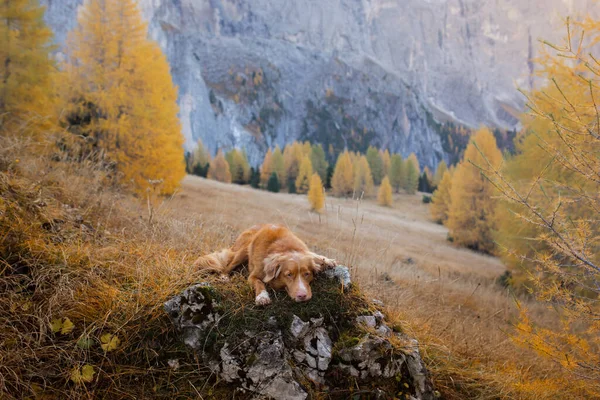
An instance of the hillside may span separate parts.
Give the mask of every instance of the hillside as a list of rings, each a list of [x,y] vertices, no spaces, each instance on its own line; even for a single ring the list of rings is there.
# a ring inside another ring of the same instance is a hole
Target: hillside
[[[45,1],[5,1],[0,13],[0,173],[0,399],[146,399],[201,398],[254,400],[258,397],[335,400],[385,398],[415,400],[512,399],[527,400],[600,398],[600,111],[598,104],[600,81],[600,12],[597,1],[577,0],[481,0],[335,0],[331,1],[231,0],[89,0]],[[575,15],[579,9],[590,18],[565,20],[566,38],[535,56],[534,34],[555,41],[561,30],[556,15]],[[505,77],[524,87],[528,112],[516,119],[522,104]],[[267,225],[253,236],[246,256],[245,241],[260,223],[279,224],[299,235],[311,251],[281,227]],[[241,268],[228,276],[217,273],[224,264]]]
[[[321,215],[310,213],[306,196],[272,193],[188,176],[184,181],[182,191],[170,201],[164,212],[171,218],[185,218],[191,228],[197,221],[229,231],[238,232],[254,224],[266,221],[285,224],[299,234],[311,247],[352,267],[362,287],[374,298],[384,301],[388,310],[421,344],[427,366],[432,371],[434,383],[448,399],[517,398],[521,399],[586,398],[584,390],[571,384],[568,395],[563,392],[569,384],[564,380],[560,369],[512,342],[508,334],[517,322],[518,310],[514,295],[500,286],[496,280],[506,270],[498,259],[456,247],[446,240],[448,232],[445,228],[430,221],[428,206],[421,203],[421,196],[395,195],[393,208],[385,208],[377,205],[374,200],[356,201],[328,197],[326,211]],[[553,323],[555,316],[542,305],[520,298],[521,306],[527,305],[536,320]],[[224,235],[221,243],[199,244],[193,248],[201,254],[228,244],[236,235]]]
[[[0,239],[0,255],[4,261],[0,282],[6,295],[2,297],[0,340],[0,389],[10,398],[19,392],[46,398],[79,398],[88,390],[87,397],[108,396],[112,398],[171,398],[177,393],[186,397],[199,393],[229,396],[210,383],[210,371],[180,345],[173,327],[163,309],[163,302],[192,284],[208,279],[190,266],[197,256],[229,245],[240,231],[257,222],[285,223],[314,249],[351,267],[356,280],[369,297],[383,302],[391,324],[401,326],[403,331],[419,340],[420,348],[434,385],[446,399],[493,398],[549,399],[559,397],[586,398],[585,388],[570,386],[557,368],[512,343],[506,335],[518,315],[514,298],[495,282],[505,269],[497,259],[454,247],[446,241],[446,229],[429,221],[428,211],[419,196],[396,195],[393,209],[376,206],[373,201],[328,200],[325,214],[310,214],[305,196],[272,193],[187,176],[181,191],[169,198],[149,197],[144,203],[112,187],[106,171],[93,164],[73,164],[64,159],[28,156],[24,143],[4,139],[0,159],[0,225],[5,233]],[[524,300],[537,320],[552,321],[553,317],[540,306]],[[173,358],[179,361],[176,371],[166,362]]]

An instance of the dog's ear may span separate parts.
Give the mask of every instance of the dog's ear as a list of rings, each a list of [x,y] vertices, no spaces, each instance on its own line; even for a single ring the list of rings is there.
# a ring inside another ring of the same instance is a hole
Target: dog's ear
[[[281,271],[281,264],[284,258],[283,254],[273,254],[264,259],[264,270],[265,276],[262,281],[266,283],[278,277]]]

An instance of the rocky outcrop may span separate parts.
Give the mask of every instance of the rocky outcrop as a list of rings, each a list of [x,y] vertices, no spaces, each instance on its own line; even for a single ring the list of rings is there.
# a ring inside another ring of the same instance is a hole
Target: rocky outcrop
[[[227,385],[231,385],[237,396],[303,400],[321,392],[327,392],[331,398],[349,398],[354,391],[373,395],[378,398],[434,399],[436,396],[419,353],[417,342],[387,325],[384,314],[363,298],[348,280],[348,270],[344,267],[338,267],[326,276],[319,276],[312,301],[304,304],[293,303],[286,298],[280,298],[267,308],[255,307],[249,296],[247,304],[237,304],[245,298],[239,294],[243,279],[235,277],[233,282],[218,287],[204,283],[190,287],[167,302],[165,308],[187,347],[197,353],[205,364]]]
[[[150,27],[150,36],[160,43],[171,64],[174,80],[179,87],[182,124],[189,148],[200,137],[213,153],[217,147],[239,146],[247,150],[252,163],[258,163],[268,146],[282,145],[295,139],[310,139],[338,151],[345,146],[358,151],[372,144],[405,154],[416,152],[422,165],[432,167],[453,148],[443,145],[436,121],[452,121],[474,127],[484,124],[512,129],[517,122],[515,115],[522,109],[523,99],[515,89],[516,85],[528,90],[534,82],[532,58],[537,55],[539,38],[558,41],[563,35],[562,18],[567,15],[599,15],[599,5],[593,0],[413,0],[401,1],[379,0],[265,0],[251,1],[229,0],[139,0]],[[62,44],[68,30],[74,26],[77,6],[82,0],[42,0],[48,7],[47,19]]]

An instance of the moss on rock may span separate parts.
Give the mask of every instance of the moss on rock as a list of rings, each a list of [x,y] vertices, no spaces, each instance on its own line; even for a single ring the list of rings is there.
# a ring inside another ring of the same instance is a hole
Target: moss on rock
[[[234,384],[238,396],[250,398],[257,394],[270,398],[303,399],[326,393],[329,398],[345,398],[359,394],[361,398],[390,398],[407,395],[414,399],[433,399],[432,388],[419,355],[416,342],[386,326],[384,314],[361,294],[357,286],[350,284],[343,285],[338,278],[348,276],[346,267],[338,267],[340,274],[321,275],[312,283],[313,297],[309,302],[296,303],[283,292],[271,292],[272,304],[266,307],[254,305],[254,294],[244,275],[236,272],[228,281],[213,279],[209,282],[193,286],[166,303],[165,308],[188,346],[194,349],[227,386]]]

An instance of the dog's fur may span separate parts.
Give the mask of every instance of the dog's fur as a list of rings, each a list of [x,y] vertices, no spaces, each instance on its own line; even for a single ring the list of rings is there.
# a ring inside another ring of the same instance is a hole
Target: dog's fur
[[[255,290],[256,297],[255,301],[257,305],[269,305],[271,301],[265,286],[267,284],[275,289],[285,289],[290,297],[298,302],[311,300],[312,295],[310,284],[315,274],[327,268],[335,267],[335,260],[318,255],[310,251],[304,242],[297,237],[288,229],[282,226],[268,224],[254,226],[241,234],[230,249],[225,249],[199,258],[195,263],[196,268],[213,270],[228,274],[236,268],[244,264],[248,264],[249,272],[248,280]]]

